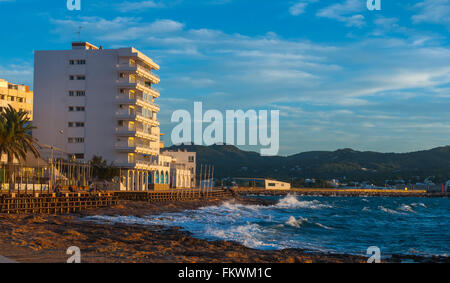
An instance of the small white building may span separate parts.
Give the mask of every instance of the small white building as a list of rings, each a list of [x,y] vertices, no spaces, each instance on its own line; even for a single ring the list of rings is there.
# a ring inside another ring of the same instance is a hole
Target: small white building
[[[184,166],[183,170],[187,170],[189,171],[190,179],[188,180],[189,184],[184,185],[184,187],[196,187],[196,152],[188,152],[187,150],[181,151],[183,150],[162,150],[162,154],[167,156],[171,156],[172,157],[174,162],[178,164],[180,164]],[[186,175],[186,173],[180,172],[181,175]],[[177,170],[181,170],[181,167],[178,167]]]
[[[291,184],[286,182],[277,181],[277,180],[258,178],[234,178],[233,180],[235,184],[239,187],[248,188],[260,189],[273,190],[290,190],[291,188]]]

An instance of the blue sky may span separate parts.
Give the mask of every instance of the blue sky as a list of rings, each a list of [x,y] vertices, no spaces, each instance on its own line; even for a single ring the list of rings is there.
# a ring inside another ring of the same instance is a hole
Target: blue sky
[[[170,122],[171,113],[177,109],[193,109],[193,101],[202,101],[204,109],[279,109],[281,114],[280,137],[281,155],[313,150],[332,150],[349,147],[359,150],[370,150],[386,152],[406,152],[450,144],[450,55],[449,42],[450,20],[450,0],[382,0],[382,11],[368,11],[365,0],[303,0],[281,1],[255,0],[210,0],[124,1],[82,0],[82,11],[67,11],[65,0],[40,1],[22,0],[0,0],[0,25],[4,27],[0,49],[0,77],[33,85],[33,50],[69,49],[71,41],[77,40],[77,27],[82,26],[82,39],[107,48],[133,46],[147,54],[160,64],[162,81],[159,87],[162,95],[158,102],[163,107],[160,116],[163,131],[169,136],[173,126]]]

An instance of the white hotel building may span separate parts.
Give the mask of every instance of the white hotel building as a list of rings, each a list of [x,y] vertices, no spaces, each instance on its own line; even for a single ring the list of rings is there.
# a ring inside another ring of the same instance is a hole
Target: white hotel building
[[[169,187],[171,171],[175,174],[186,175],[182,170],[171,170],[172,158],[160,155],[161,144],[159,122],[157,118],[160,108],[154,101],[161,95],[153,86],[159,83],[161,79],[152,72],[160,67],[148,57],[134,48],[103,49],[86,42],[74,42],[71,50],[35,51],[34,94],[34,125],[38,128],[32,132],[40,143],[54,146],[74,155],[79,160],[90,161],[95,154],[124,169],[123,189],[138,191],[165,189]]]

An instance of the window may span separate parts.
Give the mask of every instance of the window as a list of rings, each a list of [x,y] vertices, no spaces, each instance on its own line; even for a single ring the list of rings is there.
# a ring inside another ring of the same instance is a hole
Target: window
[[[69,78],[71,80],[76,80],[74,79],[79,80],[84,80],[87,78],[83,75],[79,75],[75,76],[74,75],[70,75]]]
[[[83,112],[85,111],[85,107],[83,106],[70,106],[68,108],[70,113],[71,112],[75,111],[79,112]]]
[[[84,97],[85,95],[85,91],[69,91],[69,96],[73,97],[75,96],[80,97]]]
[[[188,158],[188,162],[192,163],[196,161],[195,160],[194,156],[189,156]]]
[[[68,138],[68,143],[73,143],[75,144],[84,143],[84,138]]]
[[[70,127],[85,127],[85,123],[83,122],[69,122],[68,125]]]
[[[269,183],[268,186],[273,187],[277,186],[274,184],[276,183]]]
[[[72,65],[84,65],[86,64],[86,60],[81,59],[79,60],[69,60],[69,64]]]

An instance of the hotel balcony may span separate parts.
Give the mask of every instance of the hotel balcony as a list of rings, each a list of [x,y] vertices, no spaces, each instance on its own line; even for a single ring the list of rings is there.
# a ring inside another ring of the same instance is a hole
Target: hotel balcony
[[[157,161],[146,160],[142,159],[131,159],[127,161],[129,162],[124,163],[118,162],[116,165],[123,168],[137,169],[142,170],[146,170],[153,171],[158,170],[162,167],[160,166],[159,166]]]
[[[149,94],[150,94],[154,97],[160,97],[160,92],[152,87],[147,85],[143,82],[138,80],[137,83],[136,89],[137,87],[137,89]]]
[[[131,126],[127,127],[120,127],[116,128],[116,135],[120,136],[131,137],[136,137],[148,140],[155,142],[159,142],[159,136],[155,134],[150,133],[146,131],[141,127],[137,126]]]
[[[124,78],[116,81],[117,85],[118,88],[135,89],[151,95],[156,98],[160,97],[160,92],[157,90],[146,84],[142,81],[130,78]]]
[[[142,115],[139,111],[128,109],[121,109],[123,110],[119,110],[116,112],[116,116],[118,119],[125,120],[129,120],[133,121],[144,122],[156,127],[158,127],[160,124],[158,120]]]
[[[151,81],[152,83],[157,84],[160,82],[160,77],[152,72],[151,69],[145,67],[137,64],[119,64],[116,66],[118,72],[123,72],[137,74],[137,75],[142,77]]]
[[[154,149],[152,148],[147,144],[142,143],[134,141],[131,141],[127,142],[119,142],[115,144],[115,149],[121,152],[132,153],[137,153],[151,155],[158,155],[159,153],[159,149]]]
[[[136,120],[137,116],[136,111],[128,109],[123,109],[116,112],[116,116],[118,119],[127,120]]]
[[[116,96],[117,103],[123,105],[121,104],[136,105],[148,108],[155,112],[159,112],[160,110],[160,106],[150,102],[149,101],[144,99],[143,96],[136,94],[122,94]]]
[[[160,125],[159,121],[155,120],[156,119],[150,118],[145,116],[140,113],[136,113],[136,117],[135,120],[139,122],[147,123],[153,126],[158,127]]]

